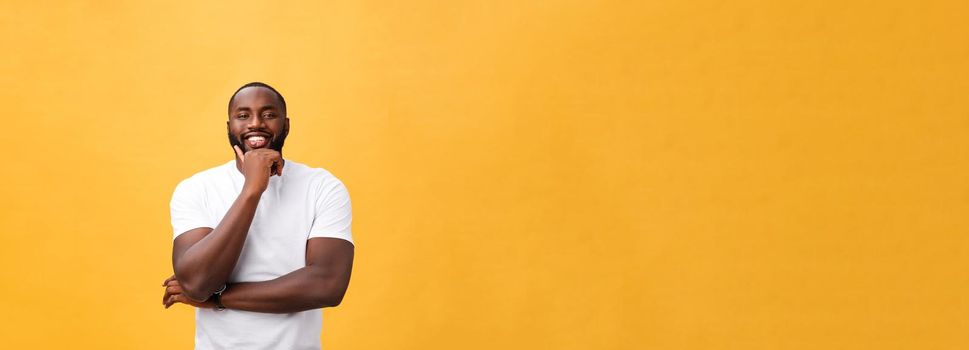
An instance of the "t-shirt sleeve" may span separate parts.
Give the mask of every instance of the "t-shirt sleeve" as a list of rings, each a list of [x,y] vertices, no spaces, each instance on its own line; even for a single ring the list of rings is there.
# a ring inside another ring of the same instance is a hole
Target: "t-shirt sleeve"
[[[191,179],[187,179],[178,184],[174,192],[170,203],[171,217],[171,221],[174,233],[174,239],[183,233],[196,228],[205,227],[215,227],[206,213],[204,203],[204,189]]]
[[[353,243],[351,232],[351,223],[352,219],[351,204],[348,192],[343,183],[333,177],[330,181],[325,181],[320,187],[317,193],[315,209],[315,215],[311,229],[308,238],[323,237],[330,237],[343,239]]]

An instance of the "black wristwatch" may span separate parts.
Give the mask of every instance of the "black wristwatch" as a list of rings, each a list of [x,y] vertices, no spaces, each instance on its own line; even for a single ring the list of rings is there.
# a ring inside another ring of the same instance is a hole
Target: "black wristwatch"
[[[222,311],[226,309],[224,305],[223,305],[221,301],[221,297],[222,293],[226,290],[228,284],[224,284],[222,287],[213,294],[213,298],[216,305],[216,311]]]

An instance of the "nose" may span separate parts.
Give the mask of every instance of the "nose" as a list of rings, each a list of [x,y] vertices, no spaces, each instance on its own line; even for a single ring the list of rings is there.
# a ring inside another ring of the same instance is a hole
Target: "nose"
[[[251,130],[259,129],[263,129],[265,125],[264,121],[261,116],[256,115],[248,119],[248,123],[247,128]]]

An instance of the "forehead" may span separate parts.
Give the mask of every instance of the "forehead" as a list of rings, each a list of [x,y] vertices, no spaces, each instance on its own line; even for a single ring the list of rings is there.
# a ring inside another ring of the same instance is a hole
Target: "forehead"
[[[230,110],[235,110],[241,108],[260,109],[264,107],[269,106],[279,109],[281,108],[281,104],[276,94],[271,90],[267,88],[258,86],[252,86],[240,90],[233,98],[230,105]]]

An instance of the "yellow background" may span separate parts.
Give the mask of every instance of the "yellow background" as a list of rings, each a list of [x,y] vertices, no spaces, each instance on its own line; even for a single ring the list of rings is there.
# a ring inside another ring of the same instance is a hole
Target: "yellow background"
[[[353,200],[356,259],[351,287],[341,307],[325,310],[323,346],[330,349],[964,349],[969,347],[969,240],[967,236],[969,129],[969,2],[919,1],[459,1],[235,2],[218,6],[201,2],[4,2],[0,14],[0,94],[3,142],[0,203],[0,348],[185,349],[193,346],[193,312],[186,306],[163,310],[160,282],[171,273],[168,201],[178,180],[231,159],[224,128],[226,100],[244,82],[263,81],[276,86],[288,100],[292,128],[284,156],[331,170],[348,185]]]

